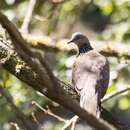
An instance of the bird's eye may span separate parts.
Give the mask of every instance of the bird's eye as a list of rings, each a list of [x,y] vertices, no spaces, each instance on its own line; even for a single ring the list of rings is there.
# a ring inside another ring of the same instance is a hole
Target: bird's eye
[[[77,35],[76,40],[80,39],[79,35],[78,37]]]

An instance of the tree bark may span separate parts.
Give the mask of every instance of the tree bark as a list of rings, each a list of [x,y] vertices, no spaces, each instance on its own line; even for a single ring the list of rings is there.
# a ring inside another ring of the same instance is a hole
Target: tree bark
[[[27,45],[27,42],[23,39],[21,35],[16,28],[5,16],[0,13],[0,22],[5,29],[6,29],[9,34],[11,39],[14,46],[15,47],[10,47],[8,42],[1,38],[0,39],[0,62],[3,67],[22,81],[31,86],[35,90],[40,92],[48,97],[54,101],[55,101],[71,111],[76,114],[80,117],[88,122],[88,124],[99,130],[115,130],[115,128],[106,122],[104,120],[95,118],[95,117],[81,108],[80,107],[76,100],[72,100],[72,98],[74,99],[78,99],[79,97],[76,92],[72,89],[71,85],[68,85],[63,82],[62,82],[55,77],[51,76],[51,73],[41,59],[37,59],[40,61],[38,62],[37,61],[35,56],[27,47],[26,49],[25,42]],[[52,83],[50,83],[50,79],[52,78]],[[49,71],[50,74],[45,73]],[[30,58],[31,56],[35,59]],[[42,69],[40,68],[45,67]],[[40,65],[39,62],[41,63]]]

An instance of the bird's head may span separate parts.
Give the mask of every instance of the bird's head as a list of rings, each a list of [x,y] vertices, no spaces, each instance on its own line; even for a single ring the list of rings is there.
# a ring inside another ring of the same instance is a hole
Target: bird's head
[[[75,32],[77,33],[72,34],[72,36],[70,40],[70,41],[67,42],[68,44],[73,42],[74,43],[79,47],[80,47],[84,44],[89,44],[90,45],[88,38],[83,34],[79,32]]]

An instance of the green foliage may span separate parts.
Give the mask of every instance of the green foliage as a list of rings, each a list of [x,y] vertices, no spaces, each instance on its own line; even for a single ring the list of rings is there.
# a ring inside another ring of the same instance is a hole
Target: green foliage
[[[51,2],[54,0],[37,0],[33,16],[31,20],[29,31],[35,35],[41,34],[45,35],[46,34],[53,37],[66,37],[70,35],[74,31],[82,31],[86,33],[94,39],[106,40],[110,41],[121,42],[129,44],[130,40],[130,2],[127,0],[68,0],[64,0],[61,2]],[[33,111],[37,113],[39,112],[39,109],[31,105],[31,101],[35,100],[44,106],[44,105],[49,103],[51,104],[49,100],[44,97],[39,96],[36,92],[15,77],[10,74],[1,68],[0,73],[0,84],[6,88],[11,94],[17,107],[27,115],[31,117],[31,112]],[[126,87],[130,82],[129,80],[130,76],[130,68],[121,66],[125,64],[120,62],[116,59],[109,59],[111,66],[111,80],[109,88],[107,93],[111,93],[122,89]],[[29,1],[27,0],[7,0],[3,1],[0,1],[0,8],[9,18],[11,20],[20,28],[23,22],[24,18],[26,14],[27,8]],[[48,62],[52,63],[51,66],[55,75],[62,80],[69,82],[71,81],[71,70],[73,62],[75,57],[69,55],[63,52],[56,54],[53,58],[47,58]],[[15,118],[15,114],[9,104],[4,97],[0,96],[0,130],[8,130],[11,128],[5,128],[6,124],[7,126],[11,120]],[[125,110],[130,108],[130,93],[125,94],[125,95],[113,98],[104,104],[108,109],[114,109],[116,105],[117,110]],[[45,128],[52,130],[59,130],[64,124],[58,123],[53,123],[47,122]],[[54,65],[51,61],[55,60]]]
[[[119,105],[120,109],[125,110],[129,108],[130,106],[130,99],[126,97],[124,97],[119,100]]]

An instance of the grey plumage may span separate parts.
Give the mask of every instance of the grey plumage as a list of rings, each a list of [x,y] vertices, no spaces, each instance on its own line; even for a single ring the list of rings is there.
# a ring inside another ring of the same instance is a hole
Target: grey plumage
[[[87,37],[80,33],[77,33],[72,35],[72,38],[70,42],[76,42],[74,43],[78,46],[79,52],[79,53],[73,66],[72,76],[72,80],[73,86],[77,92],[80,96],[80,103],[81,107],[82,107],[89,112],[98,117],[100,117],[100,111],[101,99],[105,94],[108,86],[109,80],[109,64],[106,58],[98,52],[94,50],[91,46]]]

